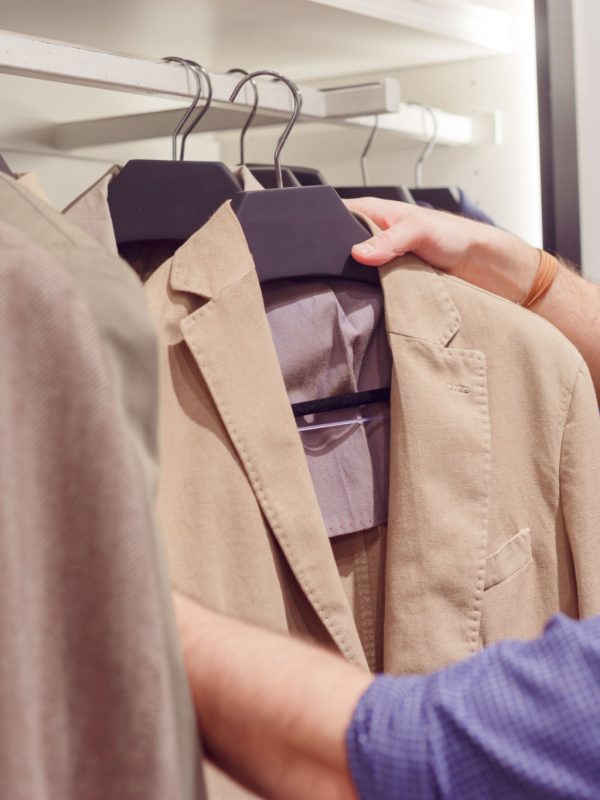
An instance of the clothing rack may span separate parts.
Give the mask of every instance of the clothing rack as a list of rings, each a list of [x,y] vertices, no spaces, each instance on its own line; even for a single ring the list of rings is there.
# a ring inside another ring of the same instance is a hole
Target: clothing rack
[[[191,75],[181,65],[86,48],[78,45],[0,31],[0,73],[123,92],[169,98],[192,99],[195,89]],[[400,104],[400,86],[398,80],[385,78],[379,81],[330,88],[300,87],[303,97],[302,122],[323,121],[346,125],[371,126],[373,115],[380,115],[381,131],[427,142],[431,134],[427,119],[419,110]],[[54,144],[60,151],[170,135],[181,115],[180,109],[76,121],[54,126]],[[234,130],[241,127],[253,102],[252,86],[245,86],[234,105],[227,101],[240,77],[210,72],[214,94],[211,112],[205,116],[197,132]],[[464,116],[438,110],[438,144],[460,146],[495,142],[498,120],[495,114]],[[260,110],[253,125],[272,125],[289,117],[292,101],[288,88],[278,83],[260,82]]]

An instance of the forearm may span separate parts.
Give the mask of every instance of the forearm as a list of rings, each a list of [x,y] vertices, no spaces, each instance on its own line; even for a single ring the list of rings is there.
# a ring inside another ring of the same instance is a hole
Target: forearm
[[[259,630],[213,613],[182,597],[176,597],[176,610],[184,655],[205,746],[210,757],[230,775],[265,798],[283,798],[287,800],[315,800],[321,797],[335,800],[356,797],[348,768],[344,740],[346,731],[359,698],[371,683],[372,677],[325,651],[288,638]]]
[[[589,368],[600,400],[600,288],[581,278],[572,268],[561,262],[557,278],[548,292],[531,310],[550,321],[578,348]],[[457,275],[472,283],[515,302],[520,302],[528,292],[535,278],[539,262],[539,252],[521,240],[503,231],[491,229],[487,226],[479,226],[483,235],[474,241],[471,252],[460,269],[455,271]]]

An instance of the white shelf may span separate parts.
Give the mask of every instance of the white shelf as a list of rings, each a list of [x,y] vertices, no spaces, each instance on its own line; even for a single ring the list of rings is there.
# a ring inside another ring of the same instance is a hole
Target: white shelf
[[[193,98],[196,87],[192,72],[181,65],[84,48],[73,44],[42,39],[0,31],[0,74],[48,80],[80,86],[170,98]],[[385,79],[357,85],[326,89],[302,86],[302,120],[317,120],[355,115],[384,113],[397,110],[400,101],[399,84],[395,80]],[[182,112],[170,110],[158,112],[92,120],[62,125],[57,130],[56,145],[65,149],[157,137],[172,132]],[[234,106],[228,100],[240,77],[212,73],[213,105],[202,130],[225,130],[237,127],[255,98],[249,83]],[[270,81],[260,83],[260,101],[261,115],[256,124],[268,124],[289,114],[293,106],[293,97],[285,85]]]
[[[84,48],[70,43],[47,40],[0,31],[0,73],[49,80],[76,85],[164,97],[193,98],[196,85],[190,72],[181,65]],[[399,87],[397,81],[390,79],[352,86],[324,90],[302,86],[303,117],[320,119],[332,116],[347,116],[368,113],[383,113],[396,110],[399,104]],[[292,94],[282,83],[260,83],[261,108],[267,113],[281,114],[288,113],[293,106]],[[227,100],[240,78],[211,72],[215,105],[223,105],[223,110],[234,110]],[[253,102],[253,90],[249,85],[240,96],[239,106],[247,106]]]
[[[93,49],[116,50],[155,60],[165,55],[189,56],[220,72],[238,65],[246,69],[273,68],[284,72],[297,82],[460,60],[509,52],[512,48],[512,18],[510,14],[493,10],[465,0],[251,0],[170,0],[105,0],[101,3],[76,0],[0,0],[2,27],[43,38],[75,41]]]
[[[0,73],[96,88],[163,97],[192,98],[195,87],[190,71],[179,65],[88,49],[71,44],[28,37],[0,31]],[[427,140],[429,135],[426,117],[418,108],[404,107],[399,111],[400,93],[398,81],[387,79],[364,84],[324,89],[302,86],[303,106],[302,122],[335,120],[342,124],[353,124],[349,116],[361,117],[355,124],[370,125],[374,114],[381,114],[381,129],[418,140]],[[69,150],[168,136],[182,116],[180,108],[68,122],[54,126],[54,143],[58,149]],[[252,88],[248,86],[235,106],[227,102],[239,77],[213,73],[211,77],[214,94],[213,105],[199,127],[198,132],[240,129],[253,99]],[[255,121],[256,126],[271,125],[289,115],[293,102],[290,92],[284,85],[269,81],[260,83],[260,112]],[[439,144],[462,145],[474,143],[476,126],[471,118],[438,111]]]
[[[61,150],[77,150],[82,148],[97,147],[131,141],[141,141],[170,135],[182,115],[181,109],[88,120],[63,124],[56,127],[54,145]],[[440,109],[434,109],[437,119],[438,130],[437,143],[442,146],[468,146],[497,143],[500,128],[498,115],[494,113],[477,115],[473,117],[449,113]],[[379,126],[380,136],[388,135],[416,142],[428,142],[432,134],[432,125],[430,117],[418,108],[403,106],[398,112],[379,115]],[[197,133],[213,132],[240,131],[247,116],[247,110],[224,108],[220,105],[208,112],[198,127]],[[329,131],[335,131],[335,126],[371,128],[373,124],[373,115],[351,118],[332,118],[312,121],[328,122]],[[274,113],[256,115],[252,131],[281,123],[285,115]],[[327,135],[327,129],[320,123],[319,135]],[[310,122],[310,118],[304,117],[304,123]]]
[[[477,46],[492,53],[507,53],[512,51],[513,45],[512,21],[510,15],[504,12],[484,7],[475,3],[464,0],[307,0],[318,5],[331,7],[345,12],[381,21],[409,29]]]

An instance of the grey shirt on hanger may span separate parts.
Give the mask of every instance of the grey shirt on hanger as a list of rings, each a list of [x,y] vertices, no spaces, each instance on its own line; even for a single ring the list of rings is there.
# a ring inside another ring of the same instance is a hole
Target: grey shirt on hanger
[[[268,320],[290,402],[294,403],[390,386],[392,361],[384,324],[383,296],[379,288],[369,284],[335,278],[327,280],[272,280],[262,287]],[[301,431],[301,437],[315,491],[328,534],[333,537],[375,527],[387,521],[389,454],[389,418],[380,418],[386,411],[385,404],[375,404],[364,414],[376,418],[369,423]],[[362,414],[360,408],[320,413],[309,418],[299,418],[298,423],[314,425],[354,419]]]

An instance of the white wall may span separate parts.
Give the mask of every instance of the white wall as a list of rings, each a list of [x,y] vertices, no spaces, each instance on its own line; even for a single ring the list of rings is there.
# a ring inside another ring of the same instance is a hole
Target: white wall
[[[518,234],[536,246],[542,244],[542,224],[534,8],[533,0],[496,0],[494,6],[513,13],[515,28],[515,52],[508,56],[495,56],[395,71],[389,70],[384,74],[400,79],[402,95],[405,100],[417,100],[459,114],[475,114],[499,110],[502,121],[501,143],[456,148],[440,147],[435,150],[424,168],[424,185],[459,185],[501,226]],[[286,146],[283,160],[291,164],[304,164],[319,167],[331,182],[338,185],[361,184],[359,157],[370,130],[351,130],[320,125],[297,126]],[[422,146],[381,131],[376,137],[368,161],[371,184],[401,183],[410,185],[413,181],[414,165]],[[247,146],[248,160],[270,162],[278,131],[256,131],[249,132]],[[228,133],[220,136],[224,160],[231,161],[237,158],[237,135]],[[349,76],[349,82],[381,77],[384,73]]]
[[[515,231],[536,245],[541,242],[541,211],[533,17],[533,0],[480,0],[484,4],[510,11],[516,22],[516,53],[408,69],[386,69],[383,75],[396,74],[401,80],[404,97],[467,115],[499,109],[503,118],[503,138],[499,146],[489,144],[465,148],[437,148],[425,168],[425,185],[459,184],[502,226]],[[170,143],[165,139],[92,149],[70,154],[52,151],[52,126],[71,120],[155,110],[177,106],[177,102],[9,76],[0,76],[0,95],[3,101],[0,128],[0,147],[14,171],[37,170],[51,200],[60,208],[114,164],[132,158],[170,158]],[[294,133],[285,154],[286,160],[321,167],[332,183],[346,184],[360,181],[359,158],[368,131],[327,126],[301,125]],[[414,164],[421,146],[382,132],[376,139],[369,162],[372,183],[411,183]],[[237,134],[203,135],[190,138],[188,158],[220,158],[234,164],[238,156]],[[270,161],[278,131],[251,131],[247,149],[249,160]],[[329,85],[353,81],[355,76],[329,78]],[[398,65],[403,62],[403,41],[398,39]],[[281,6],[298,7],[298,0],[280,0]],[[333,42],[340,31],[322,32]],[[42,0],[27,0],[26,7],[33,7]],[[308,48],[305,62],[310,63],[313,56]],[[8,0],[0,0],[0,9],[9,5]],[[44,149],[45,155],[35,155],[32,151]],[[63,7],[74,0],[60,0]],[[356,70],[362,62],[356,58]]]
[[[598,43],[600,32],[600,2],[596,0],[573,0],[576,73],[578,143],[581,224],[582,230],[582,264],[585,276],[600,284],[600,88],[598,82],[600,71],[600,50]]]

